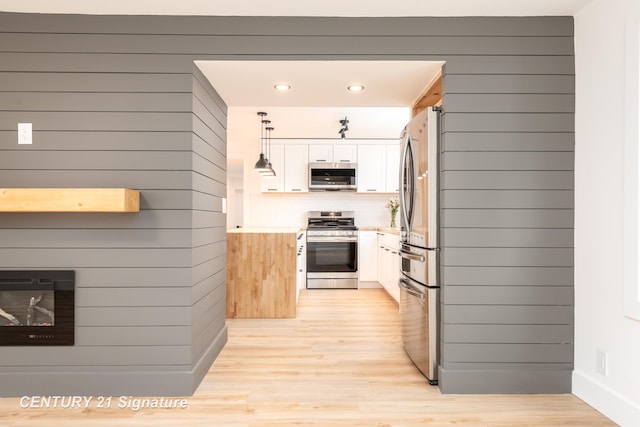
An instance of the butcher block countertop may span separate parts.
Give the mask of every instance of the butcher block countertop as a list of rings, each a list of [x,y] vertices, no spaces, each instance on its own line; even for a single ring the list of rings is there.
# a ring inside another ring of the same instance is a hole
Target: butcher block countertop
[[[242,228],[227,232],[227,276],[227,297],[226,314],[227,318],[296,318],[296,232],[300,228],[256,229]]]
[[[239,228],[228,229],[226,233],[296,233],[305,229],[305,227],[243,227]]]

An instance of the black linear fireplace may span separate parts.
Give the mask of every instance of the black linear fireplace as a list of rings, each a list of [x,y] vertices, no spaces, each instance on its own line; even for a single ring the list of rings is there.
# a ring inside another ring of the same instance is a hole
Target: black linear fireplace
[[[55,270],[50,271],[38,270],[0,270],[0,345],[7,346],[38,345],[73,345],[74,341],[75,271]]]

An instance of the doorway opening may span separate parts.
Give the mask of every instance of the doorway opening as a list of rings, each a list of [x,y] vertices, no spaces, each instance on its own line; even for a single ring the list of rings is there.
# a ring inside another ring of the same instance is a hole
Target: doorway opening
[[[443,61],[342,61],[238,61],[223,60],[219,61],[196,61],[195,63],[227,105],[227,207],[227,227],[275,225],[292,220],[282,213],[300,208],[300,203],[314,208],[323,203],[317,195],[301,194],[294,198],[283,195],[269,194],[269,203],[265,204],[260,189],[260,178],[253,170],[253,164],[260,150],[259,119],[256,115],[256,111],[267,111],[273,128],[272,141],[286,143],[321,141],[325,143],[340,140],[339,121],[348,115],[350,122],[349,136],[341,142],[348,143],[398,138],[403,127],[421,108],[438,103],[441,97],[441,81]],[[346,89],[353,84],[362,84],[365,90],[355,93]],[[371,197],[366,202],[363,195],[357,201],[375,206],[381,202]],[[275,88],[280,84],[287,84],[291,89],[282,92]],[[265,205],[273,207],[266,212],[256,207]],[[350,204],[336,195],[337,204]]]

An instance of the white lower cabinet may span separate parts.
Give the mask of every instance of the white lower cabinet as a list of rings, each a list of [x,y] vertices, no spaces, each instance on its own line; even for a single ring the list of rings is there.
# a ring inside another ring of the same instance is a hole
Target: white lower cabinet
[[[299,231],[296,236],[296,246],[297,250],[296,257],[296,303],[298,300],[299,294],[301,290],[306,288],[306,233],[303,231]]]
[[[358,278],[360,282],[378,282],[378,269],[377,231],[359,231],[358,258]]]
[[[377,251],[378,255],[378,280],[383,287],[394,300],[399,303],[400,291],[399,293],[398,281],[400,277],[399,237],[397,234],[377,232],[377,237],[378,247]]]
[[[400,238],[398,234],[389,233],[374,231],[361,231],[357,234],[359,235],[358,250],[358,276],[359,282],[378,282],[395,301],[399,303],[400,293],[398,283],[400,276],[400,258],[399,254]]]

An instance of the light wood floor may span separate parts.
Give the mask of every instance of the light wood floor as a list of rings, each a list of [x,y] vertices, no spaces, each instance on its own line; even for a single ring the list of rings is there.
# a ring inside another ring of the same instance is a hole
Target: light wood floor
[[[405,355],[400,340],[397,307],[382,290],[365,289],[361,290],[326,290],[304,291],[301,295],[296,319],[259,320],[228,319],[229,341],[195,394],[188,398],[188,409],[144,409],[137,412],[123,409],[53,410],[19,409],[19,399],[0,399],[0,426],[214,426],[218,427],[353,426],[381,427],[388,426],[582,426],[614,426],[612,422],[572,395],[441,395],[437,387],[430,386]]]

